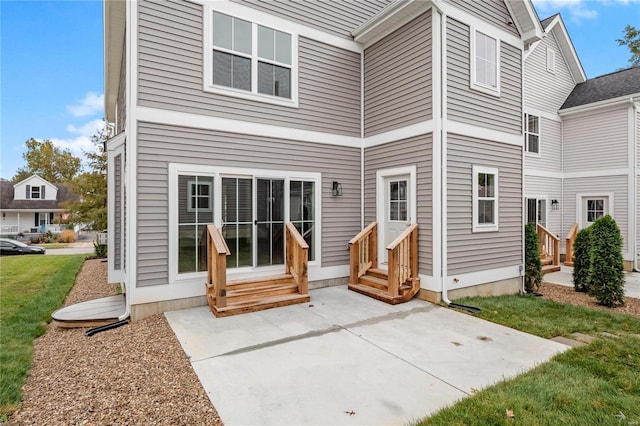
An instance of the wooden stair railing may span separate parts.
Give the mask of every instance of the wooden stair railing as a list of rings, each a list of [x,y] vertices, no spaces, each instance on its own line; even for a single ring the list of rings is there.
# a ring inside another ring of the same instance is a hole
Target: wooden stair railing
[[[539,250],[541,259],[546,260],[546,265],[543,265],[543,273],[551,272],[560,270],[560,239],[540,224],[537,225],[537,230],[539,241]]]
[[[566,255],[564,265],[567,266],[574,266],[573,259],[574,251],[573,246],[578,233],[578,227],[577,223],[574,223],[571,228],[566,238]]]
[[[308,294],[308,245],[292,223],[286,223],[286,263],[285,274],[291,274],[298,287],[298,294]]]
[[[378,269],[377,244],[377,222],[372,222],[349,242],[350,250],[350,274],[349,289],[391,304],[403,303],[413,298],[420,288],[420,280],[418,274],[418,224],[413,224],[408,228],[386,248],[388,257],[388,270]]]
[[[378,267],[377,248],[377,222],[372,222],[353,238],[349,241],[350,255],[350,283],[357,283],[359,278],[365,274],[369,269]]]
[[[207,299],[211,311],[217,317],[246,313],[276,307],[308,302],[310,298],[308,291],[308,246],[293,224],[287,223],[285,227],[286,250],[285,273],[280,275],[251,278],[227,282],[226,269],[226,257],[230,252],[220,230],[213,225],[207,225],[207,250],[208,276],[206,286]]]
[[[214,225],[207,225],[207,256],[208,276],[206,286],[207,300],[215,299],[215,307],[222,308],[226,307],[226,257],[231,254],[219,228]]]
[[[399,290],[401,285],[409,281],[413,283],[418,279],[418,246],[417,242],[418,236],[418,224],[413,224],[408,228],[387,247],[388,255],[388,265],[389,283],[388,292],[391,297],[395,297],[399,296]]]

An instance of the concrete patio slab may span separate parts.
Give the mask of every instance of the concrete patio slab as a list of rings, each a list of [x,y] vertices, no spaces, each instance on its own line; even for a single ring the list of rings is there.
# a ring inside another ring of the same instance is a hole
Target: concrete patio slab
[[[225,424],[402,424],[428,415],[469,395],[474,391],[525,371],[567,349],[565,345],[523,333],[419,300],[392,306],[349,291],[344,286],[312,290],[310,303],[216,319],[206,307],[169,312],[165,314],[206,391]]]

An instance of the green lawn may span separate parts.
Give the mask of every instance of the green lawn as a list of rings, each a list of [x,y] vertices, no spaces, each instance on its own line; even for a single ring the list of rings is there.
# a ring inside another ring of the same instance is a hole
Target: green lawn
[[[601,338],[586,346],[577,347],[555,357],[550,361],[518,377],[483,390],[419,423],[425,425],[640,425],[640,337],[636,336],[640,331],[640,319],[634,317],[574,306],[528,296],[501,296],[499,297],[463,299],[455,302],[482,308],[482,312],[477,315],[482,318],[546,338],[559,335],[568,336],[574,332],[596,335],[605,331],[620,336]],[[509,410],[513,417],[506,415]]]
[[[53,256],[29,255],[29,256],[0,257],[0,421],[6,418],[10,411],[16,408],[21,399],[23,385],[26,380],[31,364],[34,339],[46,332],[46,325],[51,319],[51,313],[62,305],[65,297],[74,284],[76,275],[84,261],[84,255],[66,256]]]

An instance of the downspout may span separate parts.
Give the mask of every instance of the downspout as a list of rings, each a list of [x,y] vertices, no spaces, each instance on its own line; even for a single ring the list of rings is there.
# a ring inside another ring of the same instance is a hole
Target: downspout
[[[446,161],[446,137],[447,133],[446,128],[446,99],[447,95],[446,84],[446,21],[447,15],[438,10],[440,17],[439,23],[440,41],[440,113],[439,122],[440,120],[440,200],[441,232],[440,249],[442,289],[442,300],[450,307],[452,303],[448,297],[447,278],[447,231],[446,208],[446,199],[447,194],[446,187],[447,183],[446,176],[447,172]]]
[[[521,136],[522,144],[521,154],[522,182],[521,186],[522,191],[521,198],[521,239],[522,243],[521,264],[520,270],[521,284],[520,294],[526,294],[525,281],[525,271],[526,257],[525,242],[526,238],[525,231],[526,219],[525,215],[526,211],[525,198],[524,196],[525,192],[525,174],[526,160],[525,149],[526,141],[524,141],[524,128],[525,124],[524,117],[524,96],[525,98],[524,87],[525,59],[524,50],[523,50],[521,58],[521,130],[522,138]]]
[[[360,129],[361,147],[360,160],[361,174],[360,179],[361,189],[360,193],[361,199],[361,229],[364,229],[365,225],[365,189],[364,185],[365,179],[364,173],[365,159],[364,152],[365,148],[364,135],[365,128],[364,127],[364,86],[364,75],[365,77],[364,66],[365,65],[364,58],[365,52],[363,48],[361,55],[360,66],[361,66],[360,73],[360,114]]]

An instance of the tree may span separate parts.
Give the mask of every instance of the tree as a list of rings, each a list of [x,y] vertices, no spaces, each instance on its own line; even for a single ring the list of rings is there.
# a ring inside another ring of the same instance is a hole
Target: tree
[[[624,30],[624,38],[616,40],[620,46],[627,46],[631,53],[631,57],[628,61],[634,66],[640,66],[640,31],[633,26],[627,25]]]
[[[591,265],[589,275],[589,292],[595,297],[599,304],[610,307],[624,304],[624,282],[622,248],[622,239],[620,231],[616,223],[611,216],[607,215],[596,220],[591,227],[591,247],[590,251]]]
[[[105,150],[106,141],[110,138],[110,130],[106,124],[94,134],[91,139],[95,147],[95,152],[83,152],[88,160],[88,164],[90,171],[82,173],[75,179],[70,184],[72,191],[80,196],[80,201],[67,203],[65,207],[70,215],[70,223],[77,224],[86,224],[97,230],[101,230],[107,228],[107,154]]]
[[[27,162],[26,166],[18,170],[12,180],[15,182],[21,181],[35,174],[52,183],[61,183],[71,181],[81,170],[81,159],[75,156],[67,149],[62,150],[54,145],[50,140],[39,141],[33,138],[31,138],[25,142],[28,151],[23,154],[23,159]]]
[[[539,249],[539,240],[535,224],[530,222],[525,225],[525,290],[530,293],[536,292],[541,283],[543,275]]]
[[[591,239],[590,228],[584,228],[577,234],[573,248],[574,252],[573,257],[574,261],[573,282],[575,291],[580,292],[589,292],[589,285],[588,281],[590,266],[590,259]]]

